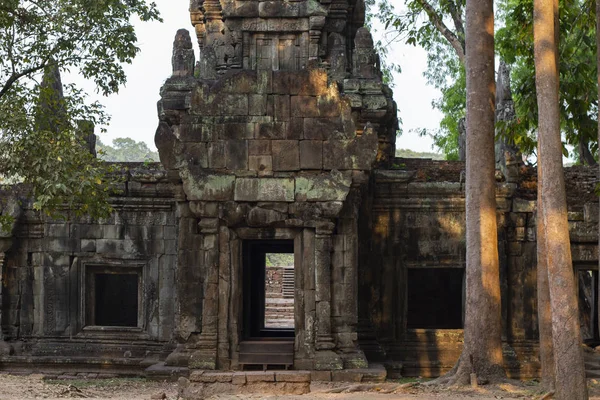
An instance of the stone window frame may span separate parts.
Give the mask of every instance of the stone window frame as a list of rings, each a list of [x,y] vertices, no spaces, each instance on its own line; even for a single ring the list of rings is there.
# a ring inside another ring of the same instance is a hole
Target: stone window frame
[[[102,260],[93,259],[89,260],[81,260],[79,271],[79,310],[78,317],[79,327],[78,337],[95,337],[104,338],[109,337],[133,339],[148,339],[149,335],[147,331],[146,310],[147,306],[144,301],[145,295],[144,290],[146,277],[149,276],[149,263],[144,260]],[[99,326],[87,323],[91,317],[89,313],[88,303],[92,301],[93,292],[89,291],[90,275],[96,272],[104,272],[113,273],[120,270],[129,273],[136,273],[138,276],[138,323],[136,327],[116,326]]]
[[[244,34],[244,43],[247,43],[249,47],[245,63],[244,68],[252,70],[259,70],[258,65],[259,56],[257,42],[260,40],[272,40],[272,55],[271,53],[272,67],[270,70],[275,71],[283,70],[292,71],[300,71],[304,69],[308,60],[308,38],[306,32],[295,32],[291,31],[281,32],[257,32],[247,31],[242,33]],[[281,69],[281,64],[279,58],[280,40],[292,40],[295,42],[296,54],[293,61],[297,63],[296,68],[291,70],[287,69]]]
[[[457,264],[451,264],[445,265],[435,264],[413,265],[407,265],[404,271],[404,280],[406,287],[404,291],[403,331],[411,333],[428,332],[440,332],[444,331],[453,332],[463,332],[464,330],[466,299],[466,263],[461,263]],[[408,285],[411,285],[408,281],[408,269],[460,269],[463,271],[462,286],[462,322],[463,328],[408,328]]]

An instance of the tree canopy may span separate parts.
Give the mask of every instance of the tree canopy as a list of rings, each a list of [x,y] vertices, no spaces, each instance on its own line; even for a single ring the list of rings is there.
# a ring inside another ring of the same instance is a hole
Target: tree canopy
[[[398,38],[409,44],[420,46],[428,52],[428,69],[424,73],[429,83],[441,91],[441,97],[433,101],[433,106],[444,114],[438,130],[420,132],[432,136],[435,144],[450,160],[458,157],[459,120],[465,116],[466,100],[464,66],[464,0],[406,0],[402,12],[388,0],[372,0],[370,11],[380,17],[387,29],[395,31]],[[597,123],[595,114],[597,109],[595,53],[595,21],[594,2],[590,0],[560,1],[560,24],[571,28],[562,32],[559,48],[560,58],[560,69],[561,127],[564,142],[574,146],[574,155],[580,162],[593,163],[592,153],[598,148],[595,136]],[[514,98],[517,117],[513,122],[499,124],[497,132],[510,143],[514,143],[526,154],[534,153],[536,145],[537,111],[533,54],[533,0],[497,0],[496,53],[511,67],[511,87]]]
[[[98,91],[105,95],[117,92],[120,86],[126,82],[123,64],[130,63],[138,52],[137,39],[131,19],[136,16],[143,21],[160,20],[155,4],[140,0],[58,0],[48,1],[6,0],[0,3],[0,172],[4,178],[16,179],[31,185],[36,208],[51,212],[63,205],[72,205],[79,212],[101,217],[111,211],[107,202],[110,170],[92,156],[82,143],[81,132],[82,120],[87,124],[106,125],[108,117],[99,103],[88,103],[84,92],[73,84],[62,86],[59,71],[78,72],[82,77],[93,81]]]
[[[99,139],[97,143],[96,147],[99,152],[99,158],[105,161],[114,162],[160,162],[158,153],[156,151],[152,151],[145,142],[141,141],[137,142],[130,138],[117,138],[112,140],[112,146],[103,144]]]

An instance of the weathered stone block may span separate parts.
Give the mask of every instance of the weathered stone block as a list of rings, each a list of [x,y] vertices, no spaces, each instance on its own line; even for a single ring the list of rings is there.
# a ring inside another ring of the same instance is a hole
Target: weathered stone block
[[[56,224],[52,223],[50,224],[46,224],[45,227],[45,231],[46,231],[45,235],[48,237],[69,237],[69,233],[70,229],[68,224],[64,223]]]
[[[273,93],[280,94],[285,94],[309,96],[325,95],[328,90],[328,80],[326,70],[322,69],[310,69],[312,70],[294,71],[273,71]]]
[[[209,168],[214,169],[218,169],[225,168],[226,164],[225,153],[225,142],[221,141],[213,142],[208,143],[207,147],[208,155],[208,162]]]
[[[593,222],[597,223],[599,220],[599,207],[598,203],[594,202],[595,203],[588,203],[584,204],[583,210],[584,216],[584,221],[589,222]]]
[[[255,135],[256,139],[284,139],[286,136],[286,123],[282,122],[272,122],[268,123],[257,123]]]
[[[253,227],[259,227],[268,226],[276,222],[285,221],[287,214],[282,213],[272,210],[265,209],[258,207],[253,207],[248,214],[247,220],[248,226]]]
[[[191,375],[190,380],[194,381],[207,383],[222,382],[232,382],[233,372],[211,372],[205,371],[204,373],[196,377],[193,377],[197,380],[193,380]]]
[[[225,150],[226,164],[227,169],[232,170],[244,170],[248,169],[248,148],[247,141],[243,140],[231,140],[226,142]]]
[[[322,169],[323,165],[323,141],[304,140],[299,142],[300,160],[300,169]]]
[[[304,118],[299,118],[295,117],[290,119],[288,123],[287,121],[287,126],[286,139],[298,140],[304,138]]]
[[[362,380],[363,374],[356,370],[333,370],[332,373],[332,381],[337,382],[361,382]]]
[[[362,100],[362,96],[360,94],[352,93],[346,93],[345,96],[350,102],[351,107],[354,108],[361,108],[363,104]]]
[[[250,178],[240,178],[235,180],[235,190],[234,201],[258,201],[259,185],[259,180]]]
[[[348,149],[351,143],[349,140],[328,140],[323,143],[323,165],[324,169],[352,169],[352,161]]]
[[[321,202],[334,201],[344,201],[348,193],[352,182],[350,173],[331,173],[333,174],[322,175],[311,177],[296,177],[296,201],[317,201]]]
[[[271,140],[252,140],[248,142],[248,153],[250,156],[267,155],[271,155]]]
[[[192,165],[196,165],[204,168],[208,168],[209,163],[207,147],[206,143],[188,143],[186,146],[186,150],[190,157],[190,161]]]
[[[260,94],[249,94],[249,115],[254,116],[263,116],[267,114],[267,96]]]
[[[249,169],[254,170],[259,172],[268,172],[273,170],[272,165],[272,157],[265,155],[258,156],[249,156]]]
[[[339,139],[345,137],[343,123],[337,118],[305,118],[303,130],[304,132],[304,139],[315,140]]]
[[[259,192],[258,201],[279,201],[290,202],[294,201],[294,192],[295,184],[294,179],[286,178],[266,178],[260,179],[259,186]]]
[[[330,382],[332,379],[332,372],[330,371],[312,371],[310,372],[311,376],[311,381],[319,381]]]
[[[274,95],[274,117],[275,121],[281,121],[285,122],[290,120],[290,95]]]
[[[223,77],[218,84],[221,87],[216,87],[213,89],[223,93],[246,94],[256,93],[257,89],[257,83],[258,79],[256,71],[244,70],[238,70],[230,72]]]
[[[317,99],[317,105],[320,117],[324,117],[328,118],[339,117],[341,114],[341,108],[342,104],[339,99],[339,98],[331,96],[318,96]]]
[[[238,178],[235,184],[235,201],[255,201],[276,202],[280,201],[287,202],[294,202],[294,179],[286,178],[263,178],[259,179],[251,178]]]
[[[299,142],[294,140],[276,140],[272,142],[273,158],[273,171],[295,171],[300,169],[299,148]]]
[[[278,382],[311,382],[311,375],[310,371],[275,371],[275,380]]]
[[[216,201],[222,201],[231,200],[233,197],[235,178],[233,175],[191,175],[188,170],[182,170],[181,174],[183,179],[183,187],[188,199],[191,200]]]
[[[315,118],[321,116],[319,110],[317,102],[317,98],[313,96],[291,96],[291,115],[294,117],[310,117]]]
[[[216,107],[217,115],[248,115],[249,111],[248,96],[244,94],[223,94],[218,96],[218,100],[215,101]]]
[[[236,140],[253,139],[255,130],[254,123],[229,123],[225,124],[222,124],[223,126],[221,130],[220,139],[223,140]]]
[[[81,251],[84,252],[95,252],[96,250],[96,240],[94,239],[81,239]]]
[[[366,95],[368,96],[363,96],[362,101],[362,106],[367,109],[371,110],[384,109],[387,107],[387,98],[382,95]]]
[[[245,385],[246,383],[246,373],[242,372],[235,372],[232,377],[232,384],[237,385]]]
[[[183,142],[198,142],[202,141],[205,142],[210,141],[214,139],[212,128],[211,130],[212,125],[207,119],[206,123],[202,124],[198,123],[194,124],[181,124],[178,131],[179,135],[175,132],[175,136],[179,136],[179,139]]]
[[[275,382],[275,373],[272,371],[250,371],[246,372],[246,379],[247,383],[258,382]]]

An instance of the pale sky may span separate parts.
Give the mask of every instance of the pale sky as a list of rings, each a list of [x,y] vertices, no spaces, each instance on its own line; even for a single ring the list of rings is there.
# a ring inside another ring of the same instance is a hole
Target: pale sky
[[[136,140],[145,142],[154,150],[154,135],[158,122],[156,104],[159,99],[159,90],[164,81],[171,73],[171,59],[172,45],[177,29],[184,28],[190,31],[195,42],[188,10],[189,0],[155,0],[163,18],[164,23],[135,23],[141,51],[132,64],[125,67],[128,81],[118,94],[107,98],[97,97],[113,118],[106,134],[100,134],[100,139],[107,144],[117,137],[130,137]],[[431,109],[431,100],[439,96],[439,92],[425,83],[422,73],[426,67],[426,55],[422,49],[395,43],[390,51],[390,57],[402,66],[402,73],[395,76],[394,98],[398,105],[403,123],[404,134],[397,141],[397,148],[408,148],[418,151],[432,151],[432,142],[430,138],[422,138],[410,133],[411,129],[427,127],[436,129],[441,118],[440,113]],[[86,85],[89,92],[93,91],[93,86]]]

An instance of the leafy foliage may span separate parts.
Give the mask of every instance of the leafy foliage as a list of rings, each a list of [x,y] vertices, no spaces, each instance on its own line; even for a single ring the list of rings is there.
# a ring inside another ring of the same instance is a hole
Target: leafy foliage
[[[389,29],[396,31],[400,40],[424,48],[428,53],[428,68],[424,74],[429,83],[441,91],[442,97],[433,101],[433,106],[444,114],[439,129],[432,131],[422,130],[420,134],[432,136],[435,145],[451,160],[458,157],[458,121],[465,116],[466,98],[464,62],[464,0],[405,0],[406,10],[402,13],[397,12],[390,4],[389,0],[371,0],[378,3],[379,11],[378,15]],[[591,0],[560,1],[560,25],[570,28],[562,30],[559,50],[560,68],[561,126],[566,143],[575,146],[575,155],[582,161],[586,152],[588,161],[597,149],[597,100],[595,24],[595,2]],[[533,56],[533,0],[497,0],[498,11],[496,39],[498,56],[511,66],[511,84],[517,118],[511,122],[500,122],[497,133],[510,143],[514,143],[525,154],[533,154],[536,148],[537,110]]]
[[[463,62],[464,56],[464,0],[406,0],[403,12],[398,12],[388,0],[376,0],[377,14],[382,19],[391,36],[406,43],[424,48],[428,54],[428,67],[424,74],[429,84],[440,90],[443,95],[431,103],[433,107],[440,110],[444,115],[439,128],[434,130],[421,129],[418,134],[431,136],[436,146],[445,154],[447,159],[458,159],[458,121],[465,116],[466,103],[465,75]]]
[[[273,267],[290,266],[294,266],[294,254],[290,253],[266,253],[266,267]]]
[[[81,121],[104,126],[109,120],[99,103],[87,103],[85,94],[73,84],[62,87],[59,71],[75,69],[85,78],[93,80],[99,92],[106,94],[115,93],[126,80],[122,63],[130,63],[139,50],[136,46],[137,38],[130,20],[134,15],[145,21],[160,19],[154,3],[147,4],[144,0],[57,0],[51,1],[3,0],[0,4],[0,171],[4,182],[21,181],[31,186],[36,208],[55,215],[63,205],[71,207],[76,213],[102,217],[111,211],[108,202],[111,168],[93,157],[85,147],[82,138]]]
[[[112,146],[103,144],[99,139],[96,147],[99,152],[99,156],[103,161],[118,162],[160,162],[158,153],[150,150],[150,149],[146,143],[142,141],[137,142],[130,138],[117,138],[112,140]]]
[[[592,154],[597,148],[596,132],[597,126],[597,82],[596,77],[595,2],[589,0],[561,1],[559,5],[560,26],[570,27],[562,30],[559,47],[561,126],[566,143],[577,146],[581,144],[587,147],[587,143],[592,143]],[[533,0],[502,0],[499,5],[500,17],[504,25],[497,33],[497,49],[500,57],[512,64],[512,82],[517,120],[512,124],[502,129],[503,133],[512,135],[516,143],[524,153],[533,153],[535,148],[535,135],[538,120],[533,53]]]

